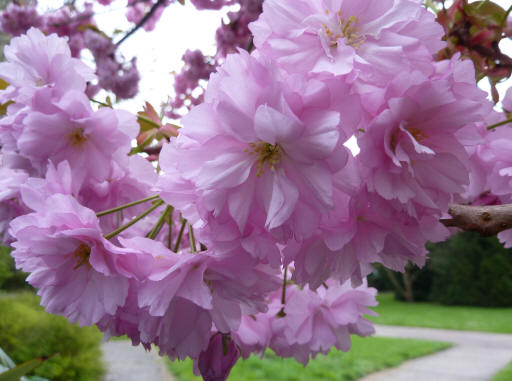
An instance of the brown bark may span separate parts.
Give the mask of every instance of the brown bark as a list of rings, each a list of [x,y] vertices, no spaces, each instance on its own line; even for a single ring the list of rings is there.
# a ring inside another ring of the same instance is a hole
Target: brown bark
[[[485,236],[490,236],[495,235],[502,231],[512,228],[512,204],[481,206],[455,204],[451,205],[448,213],[453,217],[450,219],[442,219],[441,222],[448,227],[456,227],[466,231],[472,231],[477,232]]]

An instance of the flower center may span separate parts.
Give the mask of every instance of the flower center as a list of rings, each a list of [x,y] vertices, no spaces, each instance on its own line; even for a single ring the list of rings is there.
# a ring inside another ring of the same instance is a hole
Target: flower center
[[[331,21],[330,26],[326,24],[322,25],[325,33],[329,39],[331,47],[338,47],[338,40],[344,39],[346,44],[351,46],[356,49],[363,44],[365,40],[365,36],[360,35],[360,30],[357,26],[359,22],[359,18],[354,16],[344,18],[341,11],[337,11],[335,18],[331,17]],[[326,15],[330,14],[329,10],[326,10]]]
[[[265,165],[273,171],[275,167],[280,161],[282,157],[282,150],[278,144],[271,145],[273,144],[259,141],[261,142],[255,143],[249,143],[250,150],[248,154],[258,154],[257,160],[258,164],[257,165],[257,176],[261,176],[263,174]]]
[[[84,134],[84,129],[80,127],[78,127],[73,130],[69,136],[70,139],[73,146],[80,146],[85,142],[87,141],[87,137]]]
[[[428,137],[427,136],[422,130],[414,127],[411,128],[406,128],[411,134],[415,139],[415,140],[419,142]]]
[[[405,130],[411,134],[414,139],[418,142],[420,142],[428,137],[421,129],[414,127],[406,127]],[[395,152],[397,144],[398,144],[400,137],[400,129],[396,129],[391,136],[390,143],[393,152]]]
[[[73,269],[75,270],[85,264],[90,268],[91,266],[89,262],[90,252],[91,254],[91,249],[87,244],[83,243],[82,242],[74,252],[73,255],[77,260],[77,263]]]

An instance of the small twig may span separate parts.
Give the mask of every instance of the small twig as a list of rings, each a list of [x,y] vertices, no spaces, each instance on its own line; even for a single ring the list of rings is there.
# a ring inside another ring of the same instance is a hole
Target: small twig
[[[116,47],[118,47],[127,39],[132,35],[139,29],[145,25],[150,19],[154,14],[157,11],[158,7],[163,6],[163,5],[166,0],[158,0],[152,7],[142,18],[130,31],[125,34],[121,40],[116,43]]]

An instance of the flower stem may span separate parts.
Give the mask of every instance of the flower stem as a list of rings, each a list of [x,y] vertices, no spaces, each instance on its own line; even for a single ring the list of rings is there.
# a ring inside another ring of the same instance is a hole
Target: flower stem
[[[92,98],[89,98],[90,101],[94,103],[98,104],[104,107],[112,108],[112,106],[106,103],[96,100]]]
[[[501,122],[496,123],[487,127],[487,130],[491,130],[495,128],[512,122],[512,119],[508,119]]]
[[[285,266],[284,270],[283,279],[283,283],[281,301],[282,307],[276,316],[280,318],[287,316],[284,310],[284,309],[286,301],[286,296],[287,276],[287,266]]]
[[[282,292],[281,303],[283,306],[286,302],[286,295],[287,277],[287,265],[284,270],[283,279],[283,285]]]
[[[188,226],[189,242],[190,240],[191,251],[194,253],[198,252],[197,251],[195,239],[193,231],[193,229],[190,223],[189,222]]]
[[[169,221],[168,226],[168,235],[167,246],[169,250],[171,249],[172,245],[172,221]]]
[[[168,214],[173,212],[173,207],[169,205],[168,205],[163,212],[160,217],[153,229],[146,235],[146,237],[151,239],[155,239],[156,237],[160,232],[162,228],[165,223],[165,220]]]
[[[183,219],[182,223],[177,239],[173,252],[178,252],[179,246],[181,242],[184,230],[187,223],[187,219]]]
[[[128,203],[114,208],[103,211],[96,213],[96,216],[99,217],[113,213],[117,212],[124,209],[137,205],[150,201],[154,200],[160,197],[158,196],[160,195],[155,195],[146,198]]]
[[[108,240],[112,238],[130,227],[148,215],[160,206],[164,204],[164,200],[159,200],[155,202],[153,206],[138,216],[136,217],[126,224],[113,231],[104,237]]]

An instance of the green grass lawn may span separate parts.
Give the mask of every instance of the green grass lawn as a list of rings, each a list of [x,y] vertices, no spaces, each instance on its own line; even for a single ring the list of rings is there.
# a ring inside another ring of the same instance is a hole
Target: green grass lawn
[[[407,303],[394,300],[394,296],[389,293],[382,293],[378,295],[379,305],[375,310],[381,316],[375,317],[369,319],[378,324],[425,327],[434,328],[481,331],[501,333],[512,333],[512,308],[497,308],[454,306],[443,306],[439,304],[431,303]]]
[[[352,336],[353,342],[353,348],[347,353],[335,350],[330,352],[328,356],[319,355],[316,359],[311,360],[305,368],[293,359],[283,359],[268,351],[263,359],[253,356],[244,361],[240,360],[233,369],[229,377],[229,381],[272,381],[276,380],[285,381],[347,381],[356,380],[365,375],[375,371],[395,366],[410,358],[418,357],[447,348],[452,344],[432,341],[401,339],[381,338],[372,337],[368,338],[363,338]],[[198,381],[202,379],[192,374],[192,362],[188,360],[181,362],[173,362],[167,361],[169,369],[178,381]]]
[[[501,371],[493,377],[491,381],[508,381],[512,380],[512,362],[511,362]]]

